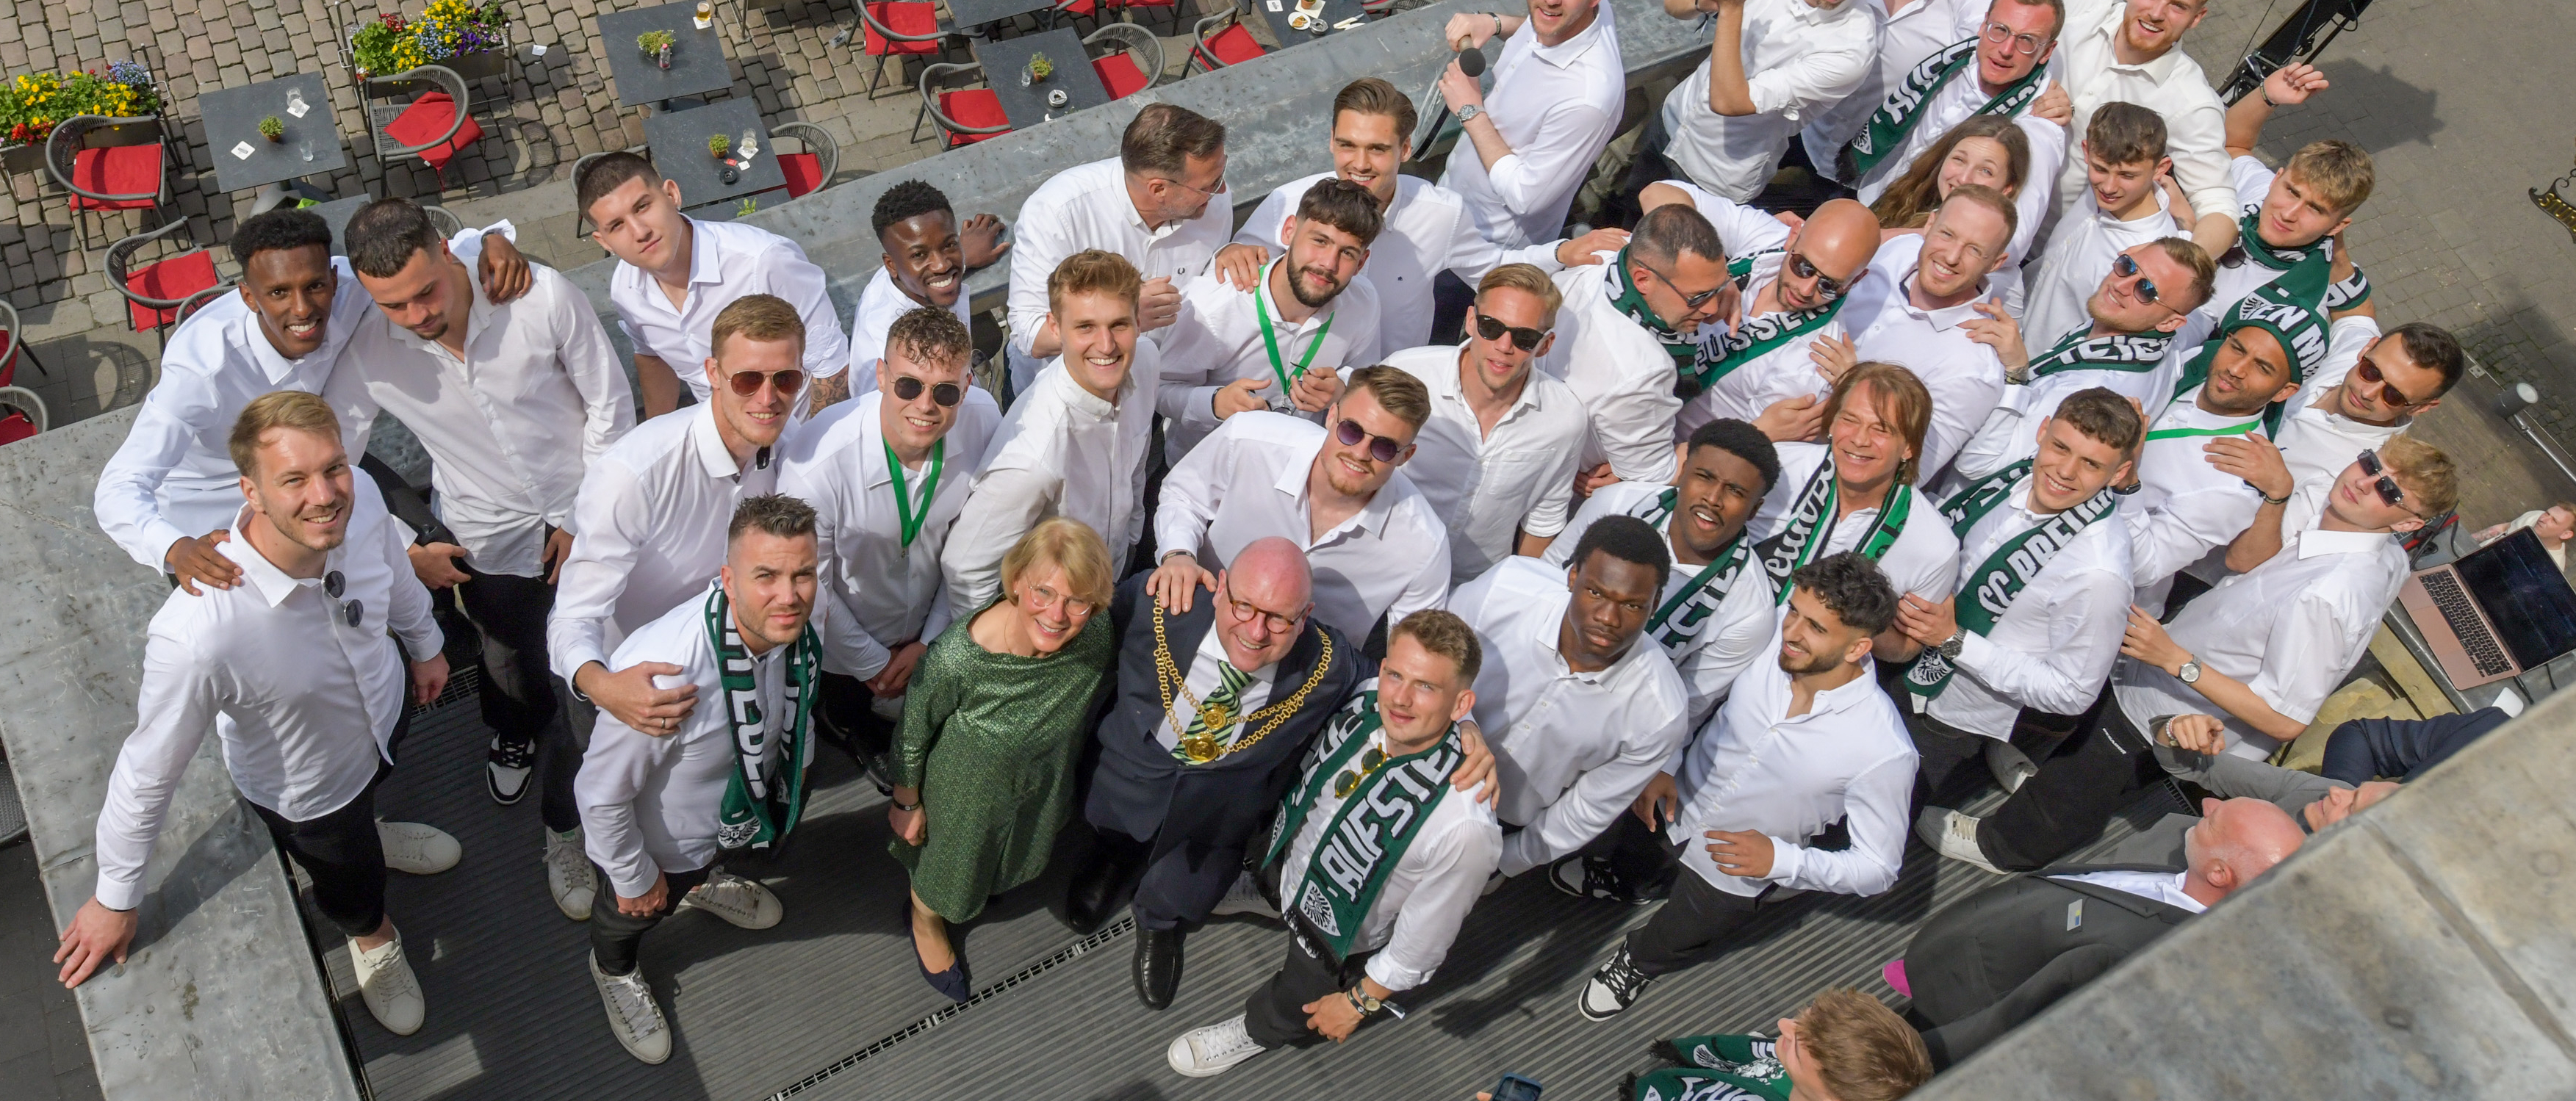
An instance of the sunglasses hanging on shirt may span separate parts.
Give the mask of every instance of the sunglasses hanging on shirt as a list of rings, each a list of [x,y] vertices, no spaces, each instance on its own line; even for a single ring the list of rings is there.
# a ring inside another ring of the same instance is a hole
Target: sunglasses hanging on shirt
[[[351,599],[341,603],[340,609],[346,623],[353,628],[359,626],[364,614],[363,600]],[[322,581],[326,596],[337,601],[346,587],[342,572],[334,570],[327,573]]]

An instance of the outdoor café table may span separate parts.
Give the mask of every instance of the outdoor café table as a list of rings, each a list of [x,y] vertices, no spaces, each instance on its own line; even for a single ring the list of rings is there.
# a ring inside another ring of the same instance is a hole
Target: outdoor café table
[[[666,178],[679,184],[683,206],[691,207],[719,203],[786,186],[770,134],[760,119],[756,100],[738,97],[676,111],[659,112],[642,120],[655,168]],[[721,179],[723,164],[708,151],[708,136],[720,133],[729,137],[734,148],[728,155],[739,162],[742,137],[747,130],[755,135],[759,148],[730,184]]]
[[[308,176],[329,174],[348,164],[343,144],[335,126],[335,114],[322,74],[316,72],[201,92],[198,101],[208,145],[214,161],[217,188],[229,192],[262,187]],[[284,125],[283,139],[272,143],[258,132],[259,122],[273,115]],[[304,110],[299,116],[291,106],[290,93],[300,92]]]
[[[971,48],[1014,130],[1025,130],[1053,118],[1108,103],[1110,98],[1092,65],[1081,41],[1071,29],[1062,28],[1003,40],[977,40]],[[1046,81],[1021,85],[1025,67],[1032,55],[1043,51],[1054,69]],[[1046,93],[1057,88],[1068,92],[1068,102],[1062,108],[1049,108]]]
[[[1054,7],[1052,0],[949,0],[948,5],[953,21],[960,33],[979,36],[986,27],[1023,15],[1048,11]]]
[[[1369,25],[1360,0],[1325,0],[1320,18],[1325,33],[1319,35],[1310,30],[1300,30],[1291,26],[1290,19],[1297,9],[1295,0],[1250,0],[1258,5],[1282,49],[1307,41],[1341,32],[1332,29],[1333,25],[1356,18],[1360,21],[1351,25],[1350,30],[1364,29]]]
[[[668,100],[727,90],[733,85],[726,46],[715,23],[702,31],[694,26],[695,3],[683,2],[597,15],[596,26],[600,48],[606,52],[620,105],[660,104]],[[657,29],[674,35],[671,67],[664,69],[654,59],[643,54],[636,42],[640,35]]]

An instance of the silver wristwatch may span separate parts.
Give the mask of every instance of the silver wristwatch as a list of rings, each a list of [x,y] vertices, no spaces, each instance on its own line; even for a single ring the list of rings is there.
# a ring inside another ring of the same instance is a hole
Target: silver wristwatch
[[[1937,645],[1935,649],[1944,660],[1952,662],[1959,660],[1964,649],[1964,643],[1967,633],[1963,627],[1954,630],[1954,634]]]
[[[2203,670],[2202,666],[2195,657],[2187,657],[2186,661],[2179,668],[2177,675],[2184,684],[2196,684]]]
[[[1485,113],[1481,105],[1469,104],[1459,107],[1454,113],[1455,117],[1462,126],[1467,122]]]

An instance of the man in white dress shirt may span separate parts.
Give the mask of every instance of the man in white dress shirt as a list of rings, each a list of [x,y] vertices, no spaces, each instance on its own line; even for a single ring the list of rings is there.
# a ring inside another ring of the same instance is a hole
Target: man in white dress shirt
[[[2022,329],[2045,345],[2092,321],[2088,307],[2106,267],[2135,247],[2179,233],[2163,183],[2170,179],[2171,159],[2165,154],[2166,128],[2154,111],[2134,104],[2113,103],[2096,110],[2077,152],[2086,164],[2086,186],[2052,234],[2025,283],[2021,314]]]
[[[1588,1020],[1604,1021],[1630,1008],[1653,979],[1692,967],[1729,947],[1740,928],[1768,907],[1812,891],[1871,896],[1894,884],[1903,856],[1907,802],[1917,761],[1897,708],[1878,685],[1870,655],[1875,637],[1893,626],[1898,596],[1873,562],[1846,552],[1801,567],[1778,633],[1777,660],[1748,669],[1711,725],[1692,745],[1676,780],[1680,811],[1663,832],[1683,869],[1668,901],[1597,970],[1578,995],[1578,1009]],[[1811,844],[1837,821],[1848,822],[1849,845],[1837,851]]]
[[[2225,546],[2254,523],[2261,509],[2285,506],[2293,490],[2275,459],[2258,463],[2270,433],[2277,431],[2278,404],[2294,396],[2304,379],[2319,367],[2326,349],[2325,329],[2317,314],[2261,292],[2241,299],[2219,331],[2179,368],[2172,403],[2152,419],[2135,465],[2139,491],[2121,508],[2131,534],[2136,604],[2161,618],[2174,575],[2197,562],[2213,548]],[[2240,435],[2255,446],[2240,451],[2222,442]],[[2272,484],[2260,487],[2246,479],[2259,475]],[[2168,353],[2169,366],[2180,356]]]
[[[1778,601],[1785,601],[1796,568],[1844,550],[1855,551],[1878,563],[1896,590],[1931,602],[1948,598],[1956,589],[1958,542],[1914,481],[1915,459],[1931,416],[1931,397],[1909,371],[1889,363],[1862,363],[1847,371],[1824,407],[1825,444],[1784,443],[1777,446],[1781,472],[1747,529],[1756,540],[1753,556],[1764,567]],[[1911,661],[1920,646],[1893,629],[1881,637],[1876,656],[1882,662]]]
[[[2373,317],[2357,314],[2335,320],[2327,363],[2291,401],[2277,437],[2278,466],[2250,439],[2244,445],[2271,478],[2287,478],[2289,500],[2284,506],[2267,503],[2250,526],[2230,544],[2225,564],[2228,571],[2243,572],[2268,559],[2322,516],[2327,494],[2352,455],[2376,448],[2411,427],[2417,416],[2433,408],[2466,371],[2466,357],[2456,338],[2446,330],[2425,322],[2408,323],[2382,336]]]
[[[1285,183],[1267,196],[1215,261],[1237,286],[1249,286],[1268,257],[1281,251],[1280,231],[1296,213],[1307,191],[1322,180],[1336,178],[1365,186],[1383,211],[1383,230],[1371,248],[1367,274],[1379,298],[1379,349],[1394,351],[1434,343],[1435,279],[1444,272],[1470,283],[1503,262],[1529,263],[1551,274],[1563,267],[1601,262],[1595,252],[1625,244],[1624,230],[1598,229],[1576,240],[1554,240],[1510,250],[1488,241],[1461,196],[1429,180],[1399,173],[1399,166],[1411,158],[1411,140],[1419,119],[1412,99],[1380,77],[1366,77],[1345,86],[1335,97],[1330,147],[1335,169]]]
[[[1686,204],[1674,204],[1645,213],[1625,249],[1601,255],[1606,263],[1566,269],[1554,277],[1566,303],[1557,322],[1557,338],[1538,362],[1540,370],[1567,383],[1587,407],[1593,432],[1583,460],[1585,489],[1618,479],[1668,485],[1675,471],[1674,424],[1682,404],[1676,393],[1677,379],[1699,361],[1701,326],[1728,315],[1738,301],[1723,242],[1708,220]]]
[[[1643,520],[1613,515],[1592,523],[1577,542],[1566,569],[1515,557],[1457,591],[1453,609],[1475,629],[1488,658],[1479,685],[1476,721],[1494,753],[1503,787],[1498,815],[1510,830],[1497,871],[1508,877],[1544,866],[1589,844],[1622,813],[1687,739],[1688,696],[1663,647],[1642,637],[1672,570],[1665,539]]]
[[[1453,776],[1466,760],[1458,724],[1471,713],[1482,654],[1475,634],[1455,614],[1425,609],[1405,617],[1390,630],[1388,653],[1379,670],[1315,740],[1280,812],[1263,872],[1286,910],[1291,942],[1284,964],[1246,999],[1244,1014],[1176,1037],[1166,1053],[1169,1066],[1186,1077],[1213,1077],[1272,1047],[1344,1040],[1397,996],[1426,984],[1443,961],[1497,861],[1502,838],[1495,816],[1480,798],[1486,785],[1453,791]]]
[[[1444,522],[1400,468],[1413,456],[1415,440],[1430,415],[1430,398],[1422,383],[1402,370],[1377,365],[1352,372],[1338,402],[1325,412],[1325,427],[1271,412],[1240,413],[1167,475],[1154,521],[1158,562],[1149,590],[1169,608],[1186,613],[1198,588],[1214,589],[1214,577],[1200,561],[1227,562],[1256,539],[1274,535],[1289,539],[1307,553],[1314,573],[1314,617],[1351,639],[1370,640],[1381,617],[1390,624],[1419,609],[1440,607],[1448,593],[1451,561]]]
[[[1990,0],[1863,0],[1855,5],[1877,24],[1877,47],[1859,84],[1842,100],[1819,112],[1813,112],[1783,163],[1804,168],[1820,176],[1836,162],[1839,153],[1917,65],[1960,40],[1976,34]]]
[[[1468,338],[1462,347],[1434,346],[1407,349],[1385,356],[1385,364],[1420,380],[1430,395],[1431,415],[1416,438],[1416,451],[1404,471],[1447,525],[1452,581],[1468,581],[1508,556],[1541,554],[1564,528],[1588,421],[1581,401],[1565,383],[1531,369],[1551,341],[1562,294],[1544,272],[1531,265],[1515,263],[1496,266],[1483,277],[1467,319]]]
[[[2124,397],[2096,387],[2073,394],[2037,424],[2035,457],[1970,483],[1946,501],[1941,514],[1960,541],[1961,598],[1934,603],[1910,595],[1899,601],[1898,628],[1925,649],[1905,671],[1903,703],[1920,761],[1916,803],[1945,793],[1958,769],[1982,767],[1987,744],[2009,743],[2025,711],[2057,731],[2071,729],[2096,698],[2111,670],[2132,592],[2128,531],[2114,515],[2145,422]]]
[[[1932,395],[1932,418],[1921,452],[1918,481],[1937,478],[2002,399],[2006,372],[1986,325],[2009,328],[2009,315],[1993,301],[1988,275],[2003,265],[2019,217],[2012,199],[1982,185],[1962,184],[1935,209],[1920,234],[1898,235],[1883,246],[1850,293],[1851,303],[1841,319],[1857,359],[1899,363],[1911,370]]]
[[[726,526],[740,500],[773,491],[781,463],[775,449],[802,385],[803,331],[798,308],[773,295],[739,297],[715,317],[709,340],[717,354],[704,368],[712,383],[712,401],[651,419],[627,434],[589,466],[573,508],[573,551],[559,568],[556,601],[546,629],[550,666],[581,703],[595,707],[630,729],[674,731],[698,703],[693,689],[659,687],[652,678],[679,672],[664,665],[611,666],[609,657],[626,636],[700,593],[724,560]],[[585,737],[591,723],[575,708],[574,736]]]
[[[1232,200],[1226,184],[1225,128],[1185,108],[1157,102],[1141,109],[1124,131],[1118,157],[1078,165],[1051,176],[1023,202],[1016,227],[1008,302],[1010,379],[1014,392],[1027,391],[1048,361],[1063,353],[1065,337],[1053,323],[1050,277],[1068,259],[1089,249],[1122,255],[1142,276],[1135,321],[1139,333],[1153,333],[1172,324],[1178,313],[1182,288],[1206,274],[1211,258],[1232,232]],[[1099,529],[1115,551],[1116,533]]]
[[[1221,422],[1239,412],[1261,409],[1298,415],[1320,414],[1340,391],[1338,368],[1365,366],[1379,360],[1379,300],[1370,279],[1360,272],[1383,225],[1378,203],[1362,185],[1331,179],[1308,189],[1279,238],[1286,252],[1257,269],[1246,290],[1218,279],[1197,279],[1183,294],[1180,314],[1158,341],[1163,364],[1156,406],[1165,419],[1166,461],[1176,463]]]
[[[1762,425],[1776,440],[1813,438],[1814,412],[1832,387],[1820,367],[1833,361],[1817,351],[1818,342],[1840,343],[1846,334],[1838,318],[1850,290],[1877,252],[1882,239],[1877,219],[1866,206],[1848,199],[1827,200],[1794,230],[1770,215],[1705,191],[1685,180],[1649,184],[1639,199],[1648,210],[1675,202],[1690,205],[1710,221],[1730,251],[1729,272],[1745,279],[1741,320],[1725,331],[1707,330],[1699,354],[1678,388],[1689,394],[1676,425],[1684,436],[1713,419],[1730,418]]]
[[[692,688],[710,700],[676,730],[638,731],[602,713],[579,772],[578,789],[588,857],[614,892],[614,906],[593,918],[587,964],[613,1034],[630,1054],[649,1065],[664,1062],[672,1049],[670,1032],[637,963],[638,943],[663,918],[684,907],[705,910],[742,929],[768,929],[784,916],[779,900],[762,884],[721,870],[725,852],[774,850],[798,822],[813,748],[810,725],[822,646],[810,624],[819,591],[815,510],[795,498],[770,493],[744,499],[727,520],[724,559],[715,582],[631,634],[613,659],[622,667],[654,667],[659,678]]]
[[[2236,237],[2233,196],[2228,179],[2225,110],[2198,64],[2178,47],[2184,35],[2206,16],[2211,0],[2069,0],[2055,73],[2072,99],[2071,132],[2087,131],[2093,113],[2109,102],[2129,102],[2150,108],[2165,119],[2174,175],[2197,218],[2186,234],[2213,256],[2225,252]],[[2086,166],[2070,157],[2054,186],[2060,217],[2086,186]]]
[[[244,406],[257,397],[279,389],[321,393],[348,339],[369,312],[369,301],[345,262],[332,256],[329,225],[309,212],[282,208],[243,220],[229,242],[243,275],[238,295],[221,295],[175,329],[164,346],[158,382],[146,393],[126,439],[101,470],[93,509],[103,532],[138,562],[166,574],[193,593],[199,583],[227,589],[241,579],[238,565],[215,549],[227,536],[223,528],[240,508],[239,480],[225,443]],[[528,264],[510,243],[515,231],[504,221],[486,230],[464,230],[449,242],[460,258],[477,263],[482,285],[497,303],[509,301],[528,289]]]
[[[2367,302],[2370,287],[2343,246],[2342,236],[2375,187],[2375,166],[2367,151],[2350,142],[2332,139],[2310,142],[2299,149],[2275,172],[2252,154],[2274,106],[2298,104],[2328,85],[2324,77],[2305,64],[2293,64],[2273,73],[2254,94],[2228,111],[2226,180],[2232,189],[2231,202],[2223,207],[2194,209],[2227,213],[2234,218],[2234,246],[2214,253],[2220,268],[2215,295],[2196,312],[2203,324],[2215,325],[2241,296],[2261,288],[2279,286],[2289,298],[2331,317],[2345,314]]]
[[[849,334],[850,364],[848,380],[853,396],[876,392],[877,363],[885,356],[888,330],[900,316],[927,305],[947,311],[971,330],[967,274],[992,263],[1013,246],[1000,240],[1004,224],[990,213],[961,221],[943,193],[928,183],[909,179],[890,186],[879,198],[871,214],[871,226],[884,252],[882,268],[870,279],[854,308]]]
[[[508,305],[489,305],[469,269],[451,255],[420,207],[399,198],[372,202],[352,215],[345,230],[348,256],[380,315],[362,321],[324,394],[348,433],[351,452],[363,454],[378,411],[391,412],[430,453],[438,518],[458,537],[460,554],[415,563],[433,588],[455,588],[459,606],[482,636],[482,721],[493,732],[487,749],[486,790],[503,806],[518,803],[542,758],[540,813],[548,833],[546,866],[553,897],[568,918],[586,919],[595,889],[580,853],[579,820],[570,789],[581,751],[568,735],[537,742],[556,722],[559,706],[548,669],[546,627],[558,571],[573,546],[572,510],[587,467],[635,425],[632,398],[623,369],[587,298],[552,268],[533,264],[531,291]]]
[[[1657,155],[1641,155],[1630,177],[1634,188],[1677,174],[1730,201],[1748,203],[1769,183],[1792,140],[1808,122],[1851,95],[1870,74],[1878,45],[1878,26],[1865,0],[1669,0],[1664,9],[1675,18],[1714,20],[1714,34],[1709,57],[1667,95],[1641,148],[1651,152],[1661,139],[1670,139]]]
[[[1078,520],[1103,536],[1114,564],[1126,563],[1144,528],[1143,498],[1160,363],[1155,343],[1140,338],[1139,307],[1143,284],[1135,265],[1113,251],[1087,250],[1067,257],[1047,279],[1048,331],[1062,333],[1062,352],[1015,401],[991,444],[939,559],[952,616],[970,615],[1001,593],[1000,563],[1011,547],[1042,520],[1058,515]]]
[[[1983,477],[2032,454],[2037,439],[2030,418],[2048,415],[2064,398],[2084,389],[2107,388],[2148,408],[2160,408],[2169,400],[2173,375],[2167,371],[2176,332],[2186,327],[2189,312],[2209,293],[2214,267],[2206,254],[2185,238],[2169,237],[2132,246],[2113,257],[2084,304],[2088,321],[2034,355],[2025,340],[2038,331],[1999,318],[1975,324],[1996,334],[1998,355],[2007,365],[2007,384],[2000,402],[1954,459],[1949,478],[1954,484]]]
[[[2410,436],[2400,436],[2352,464],[2338,478],[2318,525],[2299,533],[2296,553],[2277,555],[2250,572],[2229,577],[2164,624],[2133,610],[2097,730],[2080,731],[1989,817],[1926,813],[1917,828],[1942,855],[2008,871],[2042,867],[2092,838],[2132,792],[2165,774],[2152,751],[2170,717],[2191,712],[2223,717],[2228,754],[2261,759],[2302,732],[2362,654],[2408,574],[2408,557],[2391,534],[2415,530],[2457,504],[2457,472],[2443,452]]]
[[[1860,201],[1872,204],[1954,125],[1980,114],[2013,118],[2030,142],[2033,164],[2024,188],[2046,194],[2068,141],[2063,122],[2068,109],[2064,95],[2042,97],[2050,87],[2046,66],[2054,53],[2065,15],[2061,0],[1992,0],[1982,17],[1959,40],[1949,43],[1908,71],[1837,154],[1832,177],[1854,188]]]
[[[807,331],[802,370],[812,386],[798,407],[800,417],[849,396],[849,349],[827,289],[827,278],[794,240],[738,222],[703,221],[683,215],[678,183],[663,178],[643,156],[613,151],[590,163],[575,184],[578,209],[594,223],[594,239],[620,261],[611,277],[610,296],[632,348],[647,420],[677,408],[682,385],[703,405],[712,396],[702,367],[715,357],[708,335],[716,318],[733,302],[752,294],[772,295],[793,304]]]
[[[354,479],[338,423],[320,397],[290,390],[249,401],[228,440],[246,502],[231,521],[241,538],[215,548],[243,571],[240,584],[200,594],[174,591],[151,622],[138,701],[140,722],[117,756],[96,830],[97,885],[64,932],[56,955],[66,987],[76,986],[110,959],[122,963],[139,924],[146,867],[173,794],[209,729],[220,739],[226,770],[281,849],[311,876],[314,907],[350,941],[350,957],[366,1008],[389,1032],[409,1036],[423,1023],[424,1000],[383,903],[387,867],[425,874],[451,868],[462,853],[453,838],[428,826],[375,821],[373,792],[407,726],[406,699],[425,705],[442,691],[449,673],[426,591],[411,573],[407,530],[388,515],[372,480]]]
[[[949,606],[942,594],[941,552],[1003,415],[989,394],[969,383],[972,340],[965,325],[946,309],[923,305],[897,318],[884,332],[882,362],[871,370],[877,390],[814,417],[790,439],[779,477],[779,491],[816,508],[824,648],[818,705],[824,732],[882,780],[883,764],[910,677],[927,647],[949,623]]]
[[[1442,36],[1455,50],[1480,49],[1496,37],[1506,42],[1491,68],[1493,93],[1487,94],[1453,62],[1439,78],[1439,93],[1461,128],[1463,147],[1449,158],[1440,185],[1463,197],[1483,236],[1503,249],[1517,249],[1560,238],[1573,197],[1616,130],[1625,103],[1626,74],[1610,6],[1597,0],[1529,0],[1523,13],[1467,12],[1451,16]]]

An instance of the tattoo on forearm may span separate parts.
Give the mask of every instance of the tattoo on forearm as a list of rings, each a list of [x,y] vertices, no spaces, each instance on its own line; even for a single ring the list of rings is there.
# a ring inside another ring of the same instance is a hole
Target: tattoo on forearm
[[[831,376],[813,379],[809,402],[809,413],[818,412],[827,407],[850,397],[848,371],[844,371]]]

